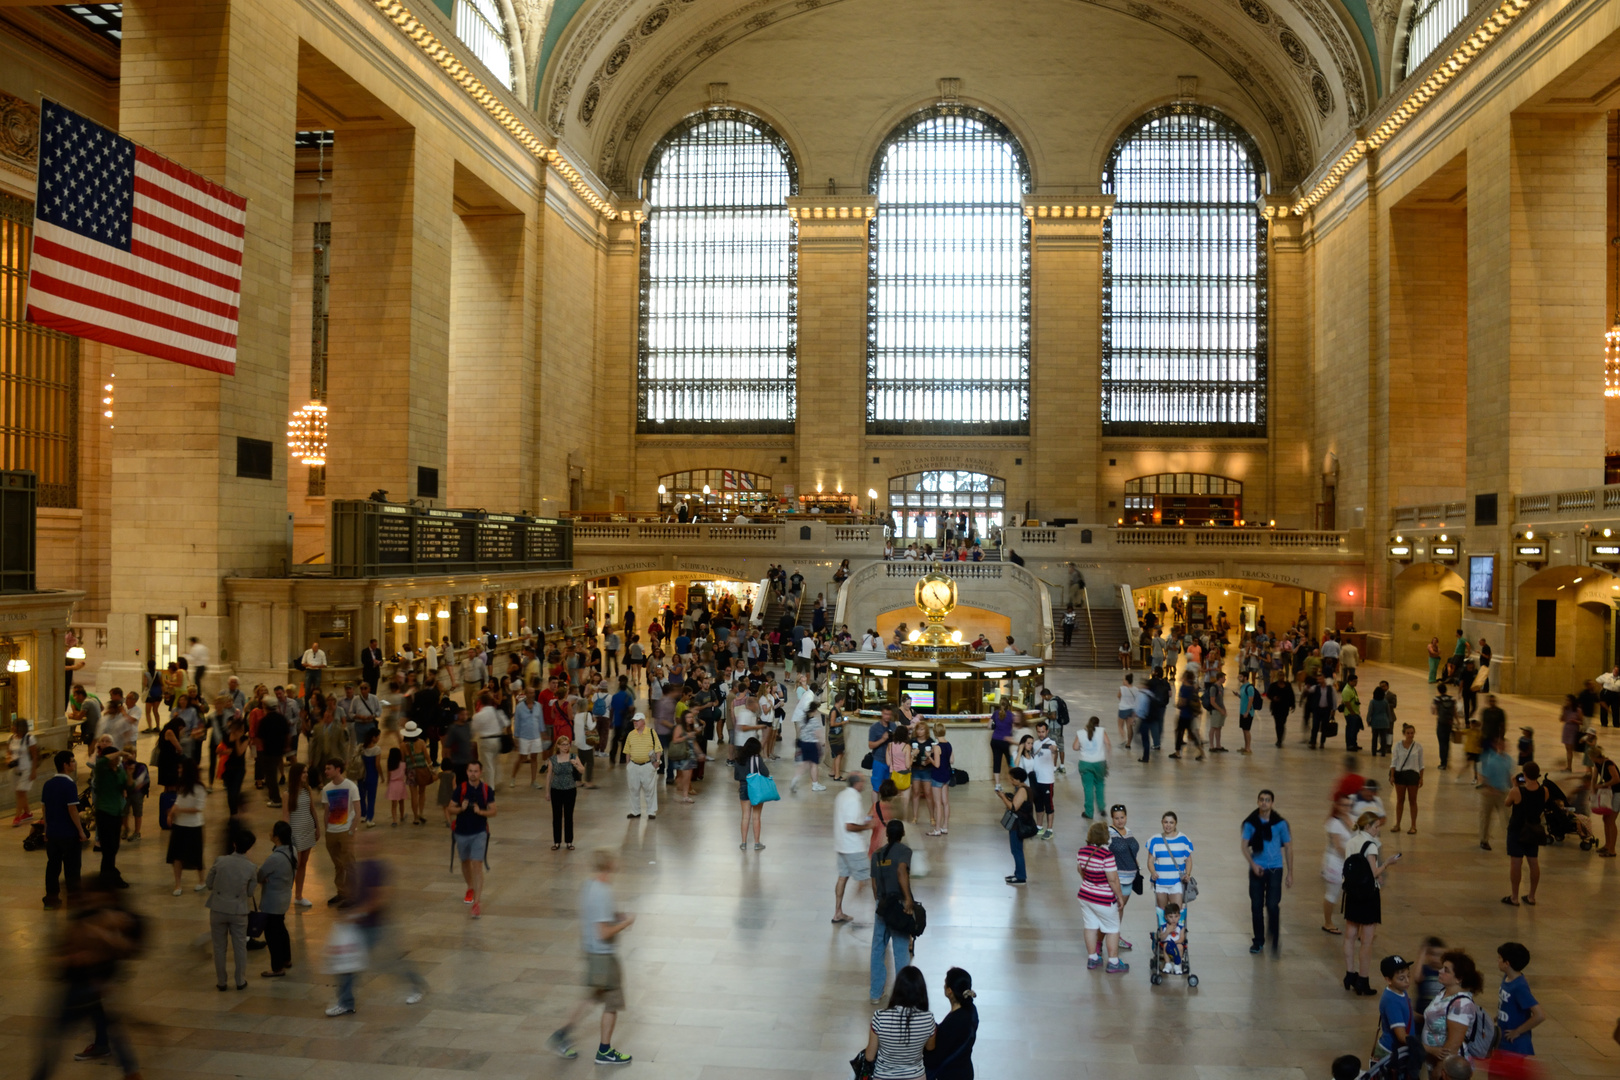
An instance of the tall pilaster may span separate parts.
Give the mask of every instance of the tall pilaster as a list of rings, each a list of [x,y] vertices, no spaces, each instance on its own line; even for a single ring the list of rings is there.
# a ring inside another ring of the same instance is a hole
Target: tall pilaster
[[[1310,402],[1304,238],[1304,218],[1288,215],[1289,199],[1272,196],[1261,200],[1261,211],[1268,217],[1269,313],[1268,335],[1270,346],[1266,400],[1270,443],[1267,458],[1267,505],[1244,507],[1249,515],[1260,520],[1278,520],[1284,527],[1301,528],[1314,526],[1310,510],[1319,496],[1315,484],[1317,469],[1313,459]]]
[[[799,492],[813,491],[819,482],[830,492],[840,482],[845,491],[860,491],[865,433],[868,242],[869,221],[876,212],[876,196],[797,196],[787,199],[790,214],[798,221],[798,368],[796,428]]]
[[[222,687],[235,644],[225,639],[225,576],[284,571],[289,554],[286,506],[285,403],[288,399],[292,228],[298,56],[298,34],[276,5],[257,0],[194,0],[183,5],[137,0],[123,5],[119,122],[121,133],[247,198],[236,373],[228,377],[121,350],[111,353],[120,399],[112,449],[111,599],[108,660],[99,673],[102,686],[128,682],[149,658],[148,617],[178,617],[181,642],[197,636],[212,653],[214,677],[204,687]],[[238,438],[273,443],[273,480],[238,476]]]
[[[1115,199],[1106,195],[1048,197],[1036,194],[1024,197],[1024,210],[1031,226],[1032,260],[1030,410],[1033,465],[1027,488],[1032,495],[1033,516],[1039,520],[1072,519],[1088,522],[1107,519],[1099,505],[1101,346],[1101,233]]]
[[[447,486],[447,406],[454,165],[448,154],[409,128],[338,128],[334,145],[328,375],[329,443],[326,492],[331,499],[362,498],[379,487],[397,501],[418,497],[443,499]],[[419,468],[437,470],[438,491],[430,497],[419,485]]]

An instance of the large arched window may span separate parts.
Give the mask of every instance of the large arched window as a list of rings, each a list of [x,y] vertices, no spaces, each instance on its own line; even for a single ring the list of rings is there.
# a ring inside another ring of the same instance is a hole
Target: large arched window
[[[1472,0],[1416,0],[1410,12],[1402,76],[1409,75],[1425,61],[1452,32],[1467,18]]]
[[[979,110],[953,105],[928,109],[907,119],[885,140],[874,161],[869,187],[878,204],[870,236],[867,422],[872,433],[1023,434],[1028,432],[1029,244],[1020,198],[1029,190],[1029,174],[1022,148],[1004,125]]]
[[[795,227],[787,214],[786,199],[797,191],[796,167],[784,141],[761,119],[731,108],[715,108],[685,119],[653,150],[645,174],[649,213],[642,229],[638,431],[655,433],[792,432],[795,413],[795,326],[796,290]]]
[[[991,527],[1004,524],[1006,483],[1003,478],[965,470],[930,470],[891,477],[889,482],[888,510],[897,538],[932,540],[942,536],[948,519],[960,522],[965,518],[969,527],[979,535],[987,535]]]
[[[1206,107],[1181,104],[1154,110],[1127,128],[1115,144],[1102,181],[1117,202],[1104,226],[1102,419],[1105,435],[1184,434],[1259,436],[1266,434],[1266,225],[1256,203],[1263,190],[1264,166],[1253,140],[1226,116]]]

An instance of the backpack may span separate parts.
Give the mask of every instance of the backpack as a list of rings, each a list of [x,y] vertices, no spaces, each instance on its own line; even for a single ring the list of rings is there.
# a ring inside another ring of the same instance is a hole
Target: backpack
[[[1365,853],[1372,841],[1365,842],[1360,850],[1346,857],[1342,867],[1343,896],[1348,897],[1352,892],[1363,893],[1376,885],[1371,863]]]
[[[1436,696],[1435,703],[1438,724],[1448,726],[1453,724],[1455,717],[1455,700],[1448,695]]]
[[[1214,711],[1214,706],[1211,697],[1211,693],[1214,683],[1205,683],[1200,696],[1200,702],[1205,711]]]
[[[1054,695],[1054,700],[1056,703],[1056,723],[1061,726],[1066,725],[1070,722],[1069,710],[1065,700],[1060,696]]]
[[[1477,1061],[1489,1058],[1498,1047],[1500,1040],[1500,1032],[1497,1026],[1494,1008],[1482,1006],[1475,1002],[1475,1014],[1465,1035],[1461,1049],[1463,1054],[1471,1060]],[[1472,994],[1466,992],[1458,996],[1474,1000]],[[1448,1005],[1448,1020],[1450,1008]]]

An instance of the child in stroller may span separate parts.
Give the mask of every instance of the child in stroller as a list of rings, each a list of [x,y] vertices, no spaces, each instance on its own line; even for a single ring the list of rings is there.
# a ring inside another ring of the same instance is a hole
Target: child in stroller
[[[1556,842],[1561,842],[1569,836],[1574,834],[1579,839],[1581,850],[1590,851],[1600,842],[1590,828],[1590,816],[1580,813],[1583,797],[1590,798],[1587,784],[1584,778],[1577,781],[1575,799],[1573,803],[1556,782],[1544,777],[1543,784],[1547,792],[1547,806],[1544,819],[1549,836]]]
[[[1156,986],[1167,976],[1185,976],[1189,988],[1198,986],[1198,976],[1191,972],[1190,958],[1182,905],[1172,902],[1158,912],[1159,925],[1154,938],[1154,958],[1150,968],[1150,981]]]

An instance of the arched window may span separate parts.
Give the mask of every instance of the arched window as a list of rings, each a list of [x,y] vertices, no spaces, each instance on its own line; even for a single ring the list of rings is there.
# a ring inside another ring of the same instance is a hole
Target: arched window
[[[954,105],[931,108],[909,118],[888,137],[876,156],[869,185],[879,204],[870,232],[867,421],[872,433],[1023,434],[1028,432],[1029,322],[1029,244],[1020,198],[1029,190],[1029,170],[1019,143],[1001,123],[979,110]]]
[[[455,12],[456,35],[492,73],[496,75],[508,89],[515,89],[512,62],[505,25],[496,0],[457,0]]]
[[[683,471],[661,475],[659,479],[658,498],[659,509],[664,510],[684,500],[703,507],[716,505],[752,513],[766,511],[773,502],[771,476],[734,469],[710,468]]]
[[[1256,202],[1263,192],[1264,166],[1254,141],[1225,115],[1206,107],[1180,104],[1153,110],[1126,129],[1114,146],[1103,177],[1104,190],[1116,197],[1112,215],[1105,221],[1103,261],[1102,420],[1106,435],[1183,434],[1258,436],[1266,435],[1266,225]]]
[[[1125,482],[1123,525],[1236,526],[1242,519],[1242,481],[1206,474],[1168,473],[1138,477]]]
[[[973,533],[984,537],[991,527],[1003,525],[1006,486],[1004,478],[963,470],[932,470],[891,477],[889,481],[888,510],[898,538],[932,540],[943,537],[948,518],[959,524],[964,517]]]
[[[1403,67],[1403,77],[1416,70],[1467,17],[1471,6],[1470,0],[1415,0],[1409,19]]]
[[[785,200],[797,191],[796,167],[784,141],[761,119],[731,108],[714,108],[685,119],[653,151],[644,174],[650,211],[642,229],[638,431],[651,433],[792,432],[795,417],[796,233]]]

